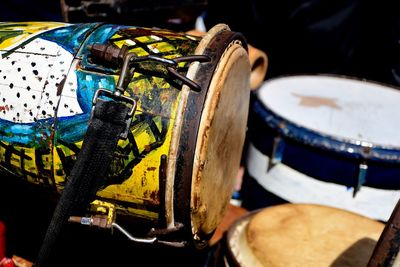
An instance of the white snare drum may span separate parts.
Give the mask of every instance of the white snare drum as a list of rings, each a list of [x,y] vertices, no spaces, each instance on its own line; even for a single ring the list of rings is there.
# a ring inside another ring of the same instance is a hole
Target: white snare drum
[[[277,78],[266,81],[257,92],[251,108],[249,127],[249,145],[247,157],[247,174],[266,190],[288,202],[314,203],[328,205],[353,211],[372,218],[387,221],[400,196],[400,104],[400,91],[380,84],[342,77],[318,75],[312,76],[303,75]],[[258,207],[246,207],[244,198],[244,206],[249,209]]]

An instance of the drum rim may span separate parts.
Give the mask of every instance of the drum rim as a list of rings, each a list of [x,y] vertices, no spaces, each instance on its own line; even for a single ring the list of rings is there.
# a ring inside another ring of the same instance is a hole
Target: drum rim
[[[272,82],[276,80],[279,80],[287,78],[302,77],[334,78],[342,80],[350,80],[356,82],[366,83],[382,87],[385,87],[385,89],[392,90],[399,92],[400,88],[400,85],[398,86],[365,78],[362,78],[354,76],[341,74],[325,73],[298,73],[294,74],[284,74],[273,77],[265,80],[262,85],[253,92],[258,93],[262,88],[265,84]]]
[[[279,115],[268,107],[259,98],[253,100],[252,109],[262,121],[266,123],[270,127],[278,130],[279,135],[299,142],[305,145],[346,155],[351,158],[372,160],[399,163],[400,161],[400,146],[381,145],[355,139],[341,137],[323,133],[307,128]],[[324,77],[344,79],[362,82],[366,82],[386,87],[390,90],[396,90],[394,86],[390,87],[382,83],[364,80],[349,76],[339,75],[320,74],[312,75],[300,74],[302,75],[285,75],[269,79],[255,92],[258,97],[260,89],[265,85],[277,80],[293,77]]]
[[[191,240],[188,245],[200,249],[207,247],[208,241],[214,233],[204,233],[200,232],[195,235],[192,224],[191,200],[192,198],[192,180],[195,158],[195,152],[202,114],[208,91],[215,70],[224,52],[228,47],[231,42],[237,40],[241,41],[243,47],[247,52],[247,43],[245,37],[239,32],[232,31],[224,24],[218,24],[213,27],[222,27],[210,36],[202,53],[210,57],[211,62],[201,64],[192,78],[204,89],[199,92],[190,92],[187,101],[187,107],[182,119],[182,129],[179,139],[179,144],[177,155],[177,161],[181,163],[177,165],[175,171],[175,179],[173,193],[173,213],[174,221],[184,224],[185,240]]]
[[[265,207],[261,208],[260,208],[250,211],[246,214],[242,216],[232,223],[232,224],[226,232],[223,240],[225,244],[224,243],[225,250],[226,252],[224,256],[228,262],[228,263],[233,265],[234,266],[241,267],[241,265],[234,253],[230,245],[231,240],[233,239],[232,235],[233,235],[237,227],[242,224],[246,224],[245,225],[243,230],[246,231],[249,224],[251,220],[254,216],[266,208]],[[258,258],[253,254],[253,255],[258,261]],[[247,241],[246,244],[248,245]]]

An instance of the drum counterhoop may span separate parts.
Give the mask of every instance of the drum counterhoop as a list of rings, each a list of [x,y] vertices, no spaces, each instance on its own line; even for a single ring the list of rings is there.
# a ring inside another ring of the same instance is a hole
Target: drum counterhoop
[[[125,49],[137,55],[134,71],[125,94],[136,100],[138,105],[126,140],[120,140],[109,173],[102,178],[104,184],[97,193],[98,201],[92,203],[91,210],[122,215],[146,222],[149,232],[152,228],[168,230],[162,232],[180,231],[178,240],[203,247],[221,219],[234,187],[230,185],[231,176],[239,167],[247,120],[249,97],[249,77],[250,69],[244,37],[222,24],[215,26],[202,38],[166,30],[97,23],[74,24],[38,22],[0,23],[0,72],[2,80],[0,84],[0,96],[3,103],[0,107],[0,165],[2,169],[29,182],[47,187],[61,193],[80,149],[90,115],[93,97],[99,88],[113,92],[116,88],[120,67],[96,59],[92,51],[101,54],[99,47],[117,52]],[[207,62],[197,62],[196,55],[208,58]],[[227,145],[235,145],[232,151]]]
[[[287,201],[330,205],[351,210],[376,219],[387,220],[400,196],[400,142],[397,125],[400,120],[397,103],[400,99],[400,92],[394,88],[379,84],[346,77],[323,75],[295,75],[272,79],[265,82],[257,92],[251,104],[249,128],[249,148],[247,156],[247,168],[249,175],[270,192]]]

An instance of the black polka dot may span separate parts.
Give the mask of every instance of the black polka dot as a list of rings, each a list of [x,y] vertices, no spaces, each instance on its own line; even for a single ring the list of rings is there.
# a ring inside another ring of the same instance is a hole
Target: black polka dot
[[[7,99],[3,98],[2,101],[5,102],[6,100]]]
[[[10,109],[13,109],[13,105],[10,105]]]
[[[54,65],[52,64],[48,64],[48,67],[52,67]]]
[[[36,96],[34,95],[31,96],[33,97],[31,98],[36,99]]]
[[[46,111],[44,110],[42,110],[42,115],[46,115]]]
[[[30,88],[32,87],[28,86],[25,88],[29,91],[32,89]]]
[[[14,87],[13,83],[10,83],[9,86],[11,89]]]
[[[24,103],[24,107],[27,107],[27,103]]]
[[[66,104],[63,105],[65,106],[63,107],[68,108],[68,105]]]
[[[17,96],[18,99],[20,97],[20,93],[18,92],[16,96]]]
[[[31,65],[33,67],[37,64],[34,62],[32,62]]]
[[[17,61],[12,61],[11,63],[13,66],[16,62]]]
[[[50,75],[50,78],[53,79],[54,79],[55,76],[54,75]]]
[[[24,48],[25,50],[25,46],[24,46],[19,47],[23,50]]]
[[[49,103],[51,105],[53,105],[53,101],[50,100]]]
[[[20,72],[21,70],[20,66],[18,69],[17,67],[17,71]]]
[[[17,113],[17,117],[21,116],[20,115],[20,113]]]
[[[22,76],[22,78],[25,82],[26,79],[26,76]]]
[[[6,79],[6,76],[3,76],[3,79]]]
[[[33,114],[31,110],[29,113],[30,116],[33,116]]]
[[[37,70],[33,70],[33,73],[36,75],[38,75],[38,71]]]
[[[42,51],[45,50],[45,47],[40,47],[40,48]]]

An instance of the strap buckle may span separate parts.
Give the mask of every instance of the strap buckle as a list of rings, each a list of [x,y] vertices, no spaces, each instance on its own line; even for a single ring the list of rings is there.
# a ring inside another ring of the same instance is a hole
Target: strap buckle
[[[104,89],[101,88],[96,91],[94,96],[92,102],[93,105],[91,110],[90,121],[92,120],[97,102],[100,96],[105,96],[110,98],[116,101],[119,101],[124,102],[131,106],[130,110],[127,115],[126,122],[126,126],[124,131],[120,134],[120,138],[125,140],[127,138],[130,128],[130,127],[133,117],[134,112],[136,111],[137,103],[134,99],[131,98],[121,94],[120,93],[119,91],[114,92]]]

